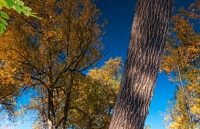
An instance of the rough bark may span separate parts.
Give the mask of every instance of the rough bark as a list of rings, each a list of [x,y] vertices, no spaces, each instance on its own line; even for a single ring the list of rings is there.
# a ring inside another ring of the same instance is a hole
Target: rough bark
[[[128,50],[127,57],[125,64],[124,72],[119,93],[116,104],[115,103],[114,113],[110,125],[109,129],[143,129],[145,120],[148,113],[150,103],[153,95],[161,58],[165,44],[166,38],[166,34],[172,11],[174,0],[138,0],[132,28],[130,42]]]

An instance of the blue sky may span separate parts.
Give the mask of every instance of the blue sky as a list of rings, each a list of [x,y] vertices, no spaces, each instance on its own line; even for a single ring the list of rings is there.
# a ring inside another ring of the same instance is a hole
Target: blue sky
[[[122,57],[123,61],[125,60],[128,46],[131,28],[135,9],[136,0],[99,0],[98,7],[101,10],[102,14],[100,21],[100,22],[104,19],[108,19],[108,23],[105,29],[107,34],[103,37],[102,42],[106,44],[107,42],[109,45],[108,50],[110,50],[110,52],[99,62],[99,66],[100,66],[111,57],[114,58],[117,56]],[[165,112],[166,107],[167,105],[167,101],[173,98],[175,88],[175,84],[173,84],[169,82],[167,77],[164,73],[160,73],[158,77],[158,79],[151,104],[149,114],[146,120],[146,125],[151,125],[151,129],[164,129],[164,127],[162,123],[163,119],[161,115],[160,116],[160,112]],[[176,1],[175,6],[176,8],[184,6],[186,7],[191,3],[195,1],[193,0],[174,0]],[[18,128],[21,129],[30,129],[30,126],[27,124],[23,124]]]

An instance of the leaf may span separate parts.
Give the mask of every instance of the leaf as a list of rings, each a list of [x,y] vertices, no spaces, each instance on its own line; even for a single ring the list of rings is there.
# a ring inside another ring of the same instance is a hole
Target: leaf
[[[1,11],[0,13],[3,18],[8,19],[9,19],[9,16],[5,13]]]
[[[24,5],[24,2],[20,1],[17,1],[18,4],[22,6]]]
[[[29,14],[26,10],[22,10],[23,13],[27,16],[29,16]]]
[[[32,11],[32,9],[28,7],[24,6],[23,5],[22,10]]]
[[[6,0],[6,4],[8,8],[12,8],[14,4],[14,0]]]
[[[20,15],[21,11],[20,7],[18,3],[16,3],[15,5],[15,9]]]
[[[4,31],[2,27],[0,27],[0,33],[1,35]]]
[[[6,30],[6,26],[4,24],[0,23],[1,29],[2,27],[5,31]]]
[[[1,7],[4,6],[6,6],[6,2],[1,0],[0,3]]]
[[[7,26],[8,24],[4,19],[0,18],[0,20],[3,24]]]

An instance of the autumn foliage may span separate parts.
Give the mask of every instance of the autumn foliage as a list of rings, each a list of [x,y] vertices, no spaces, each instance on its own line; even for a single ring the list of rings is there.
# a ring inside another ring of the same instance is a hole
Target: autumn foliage
[[[121,71],[121,59],[118,58],[108,61],[102,69],[95,69],[90,71],[86,76],[84,71],[96,65],[97,61],[102,58],[105,53],[105,48],[101,42],[101,37],[103,33],[102,29],[104,25],[98,23],[100,12],[96,7],[94,3],[89,0],[67,0],[69,1],[61,0],[48,0],[44,1],[38,0],[31,1],[25,0],[26,5],[34,9],[42,20],[31,17],[28,18],[24,16],[16,16],[14,11],[10,10],[7,11],[11,18],[9,22],[9,26],[4,34],[0,38],[0,50],[1,72],[0,76],[1,82],[1,90],[7,92],[0,92],[1,102],[9,99],[16,93],[26,94],[31,101],[22,108],[38,112],[38,118],[34,125],[34,128],[47,128],[51,129],[58,128],[66,128],[70,126],[94,128],[104,128],[108,126],[110,120],[111,112],[116,95],[120,79],[118,77]],[[15,106],[13,99],[13,106]]]
[[[200,55],[200,37],[199,33],[195,30],[195,26],[197,25],[196,21],[192,24],[192,20],[197,20],[198,16],[199,6],[199,1],[197,0],[195,4],[191,4],[188,10],[180,9],[179,14],[174,15],[172,19],[173,27],[170,29],[171,35],[168,39],[167,45],[165,49],[162,65],[163,70],[169,75],[169,79],[177,84],[177,88],[174,100],[169,102],[168,112],[165,116],[165,122],[168,128],[173,129],[179,129],[183,128],[192,129],[199,127],[200,115],[200,89],[199,85],[200,79],[200,68],[199,70],[200,63],[200,59],[199,61]]]

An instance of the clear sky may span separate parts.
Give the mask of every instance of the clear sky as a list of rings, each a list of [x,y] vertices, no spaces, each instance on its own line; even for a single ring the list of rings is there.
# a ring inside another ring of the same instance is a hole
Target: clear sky
[[[108,50],[111,50],[110,51],[99,63],[99,65],[103,65],[103,63],[112,57],[113,58],[117,56],[122,57],[123,61],[125,60],[128,46],[131,28],[135,9],[136,0],[99,0],[99,1],[97,5],[100,9],[102,13],[101,17],[100,22],[104,19],[108,19],[108,23],[105,29],[106,29],[106,35],[103,37],[102,42],[106,44],[107,42],[109,45]],[[163,119],[161,115],[160,116],[160,112],[165,112],[167,101],[173,98],[175,88],[175,84],[173,84],[169,82],[167,77],[164,73],[160,73],[159,75],[154,94],[151,104],[149,114],[146,120],[146,125],[150,125],[152,129],[164,129],[164,127],[162,123]],[[175,6],[176,8],[184,6],[186,7],[191,3],[195,1],[193,0],[174,0],[176,1]],[[30,129],[30,126],[26,124],[22,124],[19,128],[20,129]]]

